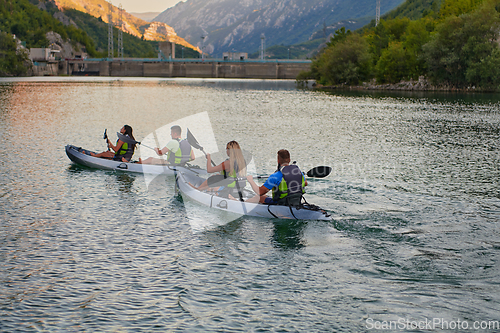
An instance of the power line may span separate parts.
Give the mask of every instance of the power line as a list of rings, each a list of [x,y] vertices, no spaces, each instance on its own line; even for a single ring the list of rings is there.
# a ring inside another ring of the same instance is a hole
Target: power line
[[[122,32],[123,24],[123,10],[122,5],[120,2],[119,9],[119,13],[118,32],[118,58],[123,60],[124,55],[123,40],[123,30]]]
[[[108,59],[113,59],[114,54],[113,35],[113,17],[112,19],[113,7],[111,1],[109,1],[108,4]]]
[[[265,35],[263,32],[261,35],[261,57],[260,55],[261,60],[264,60],[265,58]]]
[[[379,24],[380,20],[380,0],[376,0],[376,20],[375,25],[377,26]]]

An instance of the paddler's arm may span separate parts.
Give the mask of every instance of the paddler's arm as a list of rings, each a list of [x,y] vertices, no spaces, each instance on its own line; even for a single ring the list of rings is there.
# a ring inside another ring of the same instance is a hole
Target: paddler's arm
[[[155,150],[159,156],[161,156],[171,152],[175,154],[178,148],[179,149],[180,149],[179,144],[176,140],[172,140],[168,142],[166,146],[161,149],[157,148]]]
[[[190,161],[191,161],[195,160],[195,156],[194,151],[195,150],[191,149],[190,157]]]
[[[116,146],[111,143],[109,139],[107,139],[108,147],[110,147],[113,151],[118,152],[123,144],[124,142],[120,140],[119,139]]]
[[[212,166],[211,163],[211,158],[210,154],[206,154],[207,162],[207,167],[206,165],[207,171],[208,172],[210,173],[219,172],[223,170],[224,170],[224,165],[225,161],[220,164],[216,166]]]
[[[166,147],[165,147],[160,150],[159,148],[155,148],[156,153],[160,156],[161,156],[167,153],[168,151],[169,153],[169,149]]]
[[[261,196],[267,194],[265,193],[269,192],[269,189],[264,186],[263,185],[259,187],[255,182],[253,179],[253,176],[250,175],[246,177],[251,186],[253,191]]]

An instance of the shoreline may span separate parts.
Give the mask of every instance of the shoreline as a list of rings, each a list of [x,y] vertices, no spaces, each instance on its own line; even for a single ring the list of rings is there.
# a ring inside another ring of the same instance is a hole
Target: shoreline
[[[473,93],[498,93],[498,91],[485,90],[481,89],[476,89],[476,87],[458,88],[446,85],[438,86],[432,85],[425,77],[421,76],[418,80],[400,81],[399,83],[377,84],[375,79],[369,82],[364,82],[360,85],[353,86],[341,85],[324,86],[313,82],[313,89],[332,90],[349,90],[368,91],[372,90],[387,91],[405,91],[428,92],[450,92]]]

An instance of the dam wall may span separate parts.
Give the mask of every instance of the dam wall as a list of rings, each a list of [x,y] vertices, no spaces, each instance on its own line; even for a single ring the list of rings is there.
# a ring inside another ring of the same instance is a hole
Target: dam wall
[[[249,60],[235,61],[205,59],[205,60],[144,60],[98,60],[90,59],[82,60],[76,59],[74,60],[62,60],[59,64],[59,69],[58,74],[63,75],[84,75],[122,77],[166,77],[171,78],[175,77],[198,78],[242,78],[265,79],[295,79],[300,72],[310,70],[311,62],[307,60],[276,60],[254,61]]]

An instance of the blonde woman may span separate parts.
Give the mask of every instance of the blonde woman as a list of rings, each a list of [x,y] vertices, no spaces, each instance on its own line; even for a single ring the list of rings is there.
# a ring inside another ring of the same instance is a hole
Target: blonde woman
[[[210,154],[206,154],[207,160],[207,171],[210,173],[219,172],[226,177],[239,178],[244,178],[241,180],[237,180],[223,187],[218,188],[219,195],[224,196],[238,196],[238,192],[246,186],[246,162],[244,158],[239,144],[235,141],[229,141],[226,146],[226,152],[229,158],[223,162],[216,166],[212,166],[211,158]],[[203,190],[208,188],[207,181],[205,181],[196,189]]]

